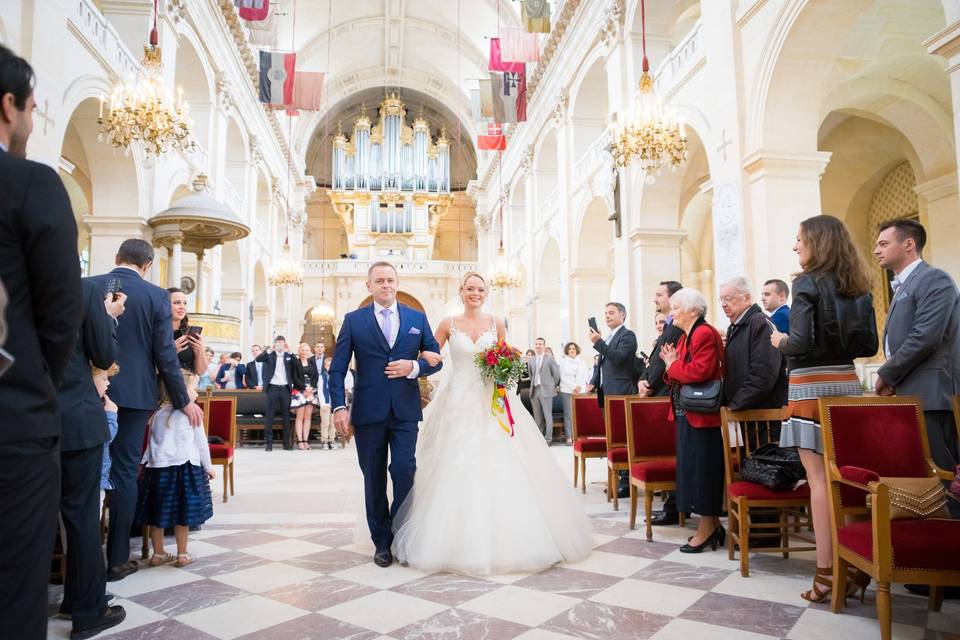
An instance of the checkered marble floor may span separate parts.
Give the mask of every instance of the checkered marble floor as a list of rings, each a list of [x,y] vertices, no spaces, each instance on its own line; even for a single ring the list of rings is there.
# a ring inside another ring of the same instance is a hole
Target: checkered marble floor
[[[879,638],[873,591],[868,591],[865,605],[851,599],[844,615],[832,614],[828,605],[810,605],[798,596],[812,583],[813,564],[808,554],[784,561],[779,555],[755,554],[751,559],[751,577],[743,578],[724,550],[688,556],[677,551],[692,531],[675,527],[655,527],[653,543],[645,540],[642,531],[629,531],[626,511],[614,512],[601,493],[605,471],[599,461],[589,465],[587,494],[581,498],[594,524],[598,547],[580,563],[560,565],[534,574],[501,575],[483,579],[443,574],[428,574],[396,565],[382,570],[352,545],[352,532],[362,488],[354,450],[282,452],[240,449],[236,473],[237,494],[225,505],[215,500],[215,517],[190,539],[190,550],[198,559],[187,568],[145,568],[121,581],[108,584],[128,613],[125,623],[100,636],[118,640],[153,638],[193,640],[224,639],[422,640],[483,639],[560,640],[566,638],[684,640],[842,639],[853,640]],[[894,639],[960,640],[960,603],[947,601],[940,613],[928,613],[926,599],[913,597],[897,586],[894,598]],[[52,617],[48,629],[50,638],[69,638],[69,623]],[[564,470],[572,465],[569,447],[552,448]],[[50,587],[51,612],[56,610],[60,590]],[[214,496],[222,487],[219,477],[214,483]]]

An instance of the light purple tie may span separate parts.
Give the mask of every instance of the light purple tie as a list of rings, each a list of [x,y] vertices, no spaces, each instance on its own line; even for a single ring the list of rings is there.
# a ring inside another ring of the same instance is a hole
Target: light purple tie
[[[392,348],[392,342],[391,340],[392,328],[390,315],[391,311],[388,307],[380,312],[383,317],[382,330],[384,336],[389,346]]]

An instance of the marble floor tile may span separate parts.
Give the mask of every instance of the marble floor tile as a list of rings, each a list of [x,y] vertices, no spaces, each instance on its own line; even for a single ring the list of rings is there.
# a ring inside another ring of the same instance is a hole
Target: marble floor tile
[[[777,640],[777,636],[769,636],[736,629],[722,627],[710,624],[677,618],[671,621],[664,627],[653,635],[651,640],[692,640],[696,639],[723,640]]]
[[[248,594],[244,591],[210,579],[203,579],[197,581],[147,592],[130,598],[134,602],[166,616],[172,617],[198,609],[217,605]]]
[[[617,539],[617,536],[600,533],[595,532],[593,535],[595,546],[602,546],[602,545]]]
[[[371,564],[371,557],[366,554],[361,554],[341,549],[332,549],[291,559],[286,562],[292,565],[326,574],[330,574],[361,565]]]
[[[300,582],[268,591],[260,595],[309,611],[317,611],[377,592],[375,588],[343,580],[329,576],[321,576],[305,582]]]
[[[960,602],[952,601],[944,601],[940,612],[929,612],[927,625],[931,629],[940,631],[949,632],[960,635]],[[926,598],[921,600],[926,606]],[[896,604],[897,600],[895,597],[894,601]]]
[[[165,617],[161,614],[131,601],[122,599],[118,599],[114,604],[123,606],[126,613],[126,617],[122,623],[104,632],[96,637],[109,637],[136,629],[146,625],[162,621]]]
[[[527,631],[530,627],[458,609],[448,609],[436,615],[391,632],[391,635],[399,640],[472,640],[476,639],[493,640],[512,640]]]
[[[699,567],[706,567],[728,571],[729,572],[736,571],[739,577],[739,560],[729,561],[726,548],[719,548],[715,551],[708,551],[690,554],[679,552],[679,543],[673,551],[660,558],[662,560]],[[694,531],[690,531],[688,535],[692,535]]]
[[[202,540],[190,540],[188,544],[187,551],[196,559],[208,557],[231,552],[231,549],[224,547]],[[174,540],[170,545],[166,546],[167,550],[171,553],[175,553],[176,546]]]
[[[251,595],[246,597],[232,600],[226,603],[201,609],[178,616],[177,620],[191,627],[198,629],[223,640],[229,640],[278,625],[301,616],[308,615],[306,611],[257,595]]]
[[[148,624],[117,633],[105,634],[96,637],[108,637],[112,640],[216,640],[216,637],[172,619],[166,619]]]
[[[379,589],[390,589],[399,585],[428,576],[428,574],[408,567],[404,567],[396,563],[387,568],[381,568],[371,562],[336,572],[333,576],[342,579],[375,587]]]
[[[325,530],[305,536],[303,540],[335,548],[347,546],[353,544],[353,532],[352,528],[341,528],[337,529],[329,529]]]
[[[894,623],[900,623],[913,626],[937,628],[935,624],[930,622],[927,598],[905,597],[900,598],[894,597],[892,601],[892,619]],[[876,602],[876,592],[872,589],[868,589],[865,595],[865,601],[861,603],[858,596],[847,598],[842,614],[877,619]],[[831,611],[830,601],[826,602],[819,604],[809,603],[808,608]],[[960,616],[956,616],[954,627],[945,630],[960,631]]]
[[[584,571],[624,578],[634,574],[653,563],[653,559],[622,555],[600,551],[594,551],[585,559],[575,563],[565,563],[559,566],[569,569]]]
[[[595,602],[584,601],[542,624],[540,628],[550,631],[589,640],[643,640],[649,638],[667,624],[672,619],[665,615],[607,605]]]
[[[619,582],[589,598],[592,601],[605,604],[663,614],[676,617],[698,600],[706,593],[702,590],[630,579],[626,579]]]
[[[806,607],[808,602],[801,598],[801,594],[811,588],[812,580],[766,574],[753,574],[748,578],[743,578],[738,571],[733,573],[711,590],[715,593],[719,593],[777,602],[793,606]]]
[[[477,577],[497,584],[504,585],[513,584],[528,577],[533,574],[526,572],[519,572],[517,573],[513,573],[493,575],[477,576]]]
[[[238,550],[274,542],[286,540],[287,538],[260,530],[248,530],[241,533],[237,533],[209,538],[206,541],[221,547],[225,547],[229,549]]]
[[[206,540],[210,538],[246,532],[244,529],[236,528],[221,528],[205,524],[200,531],[189,533],[189,540],[192,541]]]
[[[618,578],[593,572],[582,571],[561,567],[554,567],[530,576],[516,583],[516,586],[540,590],[581,599],[585,599],[596,594],[618,582]]]
[[[238,640],[374,640],[379,637],[376,632],[361,628],[346,622],[318,614],[308,614],[283,623],[242,636]]]
[[[535,628],[527,631],[516,637],[515,640],[575,640],[575,636],[568,635],[546,630],[542,628]]]
[[[384,634],[389,633],[418,621],[433,616],[448,608],[443,605],[389,591],[379,591],[373,594],[336,605],[320,611],[324,615]]]
[[[531,627],[537,626],[579,603],[579,599],[511,585],[507,585],[458,606],[462,609],[499,618]]]
[[[724,571],[707,567],[696,567],[689,565],[665,561],[656,561],[630,577],[635,579],[705,590],[711,589],[721,582],[729,575],[729,571]]]
[[[879,623],[875,620],[857,616],[849,616],[807,608],[786,637],[789,640],[820,640],[836,638],[846,640],[875,640],[880,637]],[[894,623],[892,630],[893,640],[922,640],[925,634],[923,628]]]
[[[598,551],[651,559],[656,560],[660,559],[677,549],[676,545],[661,542],[641,540],[628,538],[619,538],[597,548]]]
[[[252,593],[260,593],[295,583],[308,581],[319,576],[319,573],[282,563],[269,563],[254,567],[212,577],[212,579],[246,591]]]
[[[188,568],[189,572],[204,577],[211,577],[271,563],[266,559],[234,551],[233,552],[197,559]]]
[[[247,554],[261,557],[275,561],[282,561],[313,554],[328,550],[330,547],[295,538],[291,539],[288,538],[269,543],[243,548],[242,552]]]
[[[324,532],[329,530],[319,527],[279,527],[277,528],[266,528],[261,530],[267,533],[288,538],[302,538]]]
[[[139,570],[121,580],[109,583],[110,586],[108,590],[120,597],[129,597],[148,592],[184,584],[202,579],[201,577],[185,570],[168,565],[156,567],[142,566]]]
[[[743,631],[772,636],[779,638],[786,636],[805,610],[803,607],[716,593],[708,593],[681,613],[681,618],[693,621],[737,629]]]
[[[481,579],[449,574],[436,574],[394,587],[392,591],[450,606],[457,606],[464,602],[474,599],[488,592],[498,589],[500,585]]]
[[[630,532],[629,523],[625,518],[619,518],[615,519],[603,517],[591,517],[590,521],[593,528],[596,533],[611,535],[618,537],[622,536]],[[609,509],[612,511],[612,504]]]

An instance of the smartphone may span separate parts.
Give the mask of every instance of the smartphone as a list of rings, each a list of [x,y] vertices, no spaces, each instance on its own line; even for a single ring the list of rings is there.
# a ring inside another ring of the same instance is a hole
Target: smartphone
[[[118,300],[118,294],[122,292],[122,287],[120,279],[116,277],[113,277],[108,280],[106,284],[106,289],[105,293],[112,295],[112,300]]]
[[[588,320],[588,324],[590,328],[594,331],[598,333],[600,333],[598,327],[597,322],[595,317],[590,317]]]
[[[2,348],[0,348],[0,378],[10,369],[16,359],[8,352]]]
[[[645,361],[649,361],[649,357],[644,351],[640,351],[639,353],[639,357],[643,360]]]
[[[202,333],[203,327],[201,326],[191,325],[189,328],[189,335],[198,336]]]

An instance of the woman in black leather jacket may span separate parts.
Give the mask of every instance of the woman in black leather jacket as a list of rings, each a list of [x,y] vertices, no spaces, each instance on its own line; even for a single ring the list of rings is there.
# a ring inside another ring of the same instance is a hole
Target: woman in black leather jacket
[[[813,588],[801,595],[804,599],[820,603],[829,597],[832,585],[832,545],[829,499],[823,456],[823,445],[819,420],[818,397],[827,396],[862,395],[863,391],[853,363],[854,358],[875,355],[878,346],[876,322],[872,302],[870,273],[847,229],[839,219],[828,215],[821,215],[804,220],[800,225],[794,250],[798,256],[802,271],[796,275],[792,286],[793,300],[790,312],[790,335],[773,331],[770,342],[788,357],[789,379],[789,419],[783,423],[780,446],[798,448],[807,477],[816,545],[817,568]],[[847,590],[850,594],[869,583],[869,577],[859,573],[849,578]]]

